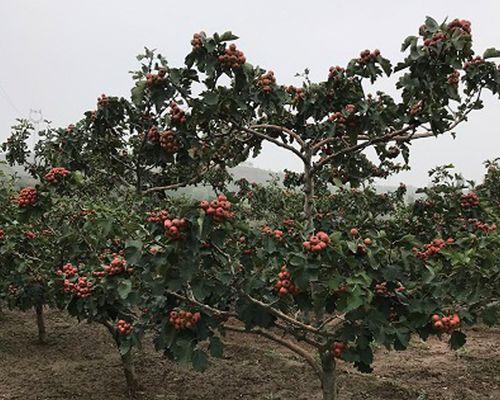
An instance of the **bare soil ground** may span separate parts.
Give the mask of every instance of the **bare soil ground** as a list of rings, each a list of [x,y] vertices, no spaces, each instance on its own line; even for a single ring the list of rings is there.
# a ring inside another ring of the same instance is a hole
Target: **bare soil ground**
[[[108,333],[100,326],[79,323],[62,313],[53,311],[47,312],[47,327],[50,340],[47,345],[36,344],[36,324],[32,313],[5,311],[0,317],[0,400],[127,400],[124,380],[118,354]],[[433,339],[427,342],[414,341],[410,350],[403,352],[388,352],[381,350],[377,352],[374,374],[361,374],[341,362],[340,388],[342,400],[473,400],[500,399],[500,329],[479,328],[468,330],[469,339],[465,348],[455,352],[448,349],[446,343]],[[178,366],[162,357],[147,346],[137,353],[136,365],[142,387],[141,400],[161,399],[166,400],[276,400],[281,399],[320,400],[319,384],[308,366],[297,356],[262,339],[246,335],[229,335],[226,340],[227,345],[223,359],[213,360],[210,368],[204,373],[197,373],[187,367]]]

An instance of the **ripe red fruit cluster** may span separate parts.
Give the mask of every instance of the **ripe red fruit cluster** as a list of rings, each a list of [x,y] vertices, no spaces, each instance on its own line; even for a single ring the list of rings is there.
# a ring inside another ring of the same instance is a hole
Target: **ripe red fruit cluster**
[[[201,315],[198,311],[193,313],[188,311],[182,310],[178,311],[174,310],[169,313],[169,322],[173,325],[176,330],[191,329],[201,320]]]
[[[108,97],[104,94],[102,94],[97,100],[97,106],[99,107],[103,107],[107,106],[109,101]]]
[[[334,342],[332,345],[332,349],[331,349],[333,357],[338,358],[340,359],[342,356],[344,349],[345,351],[346,345],[346,344],[342,342]]]
[[[152,142],[158,142],[160,138],[160,133],[157,127],[156,126],[152,126],[154,127],[149,128],[147,135],[147,139]]]
[[[71,263],[67,263],[61,267],[62,268],[55,273],[59,276],[63,276],[64,274],[64,277],[70,279],[76,276],[78,272],[78,269]]]
[[[431,256],[438,254],[446,245],[454,244],[454,239],[449,238],[445,241],[442,239],[435,239],[430,243],[424,245],[425,250],[419,251],[415,246],[412,250],[415,255],[419,258],[425,261]]]
[[[458,86],[460,79],[460,74],[458,70],[454,70],[450,75],[449,73],[447,80],[450,85],[454,86]]]
[[[356,236],[360,233],[359,232],[357,228],[352,228],[350,231],[350,235],[352,236]]]
[[[457,30],[455,29],[461,30],[466,33],[470,35],[471,33],[471,22],[463,19],[462,20],[456,19],[455,19],[448,24],[448,28],[451,30]]]
[[[170,104],[170,114],[172,122],[176,123],[183,124],[186,122],[186,117],[184,111],[180,108],[176,102],[172,101]]]
[[[261,87],[264,92],[268,93],[272,92],[272,86],[270,85],[274,85],[276,82],[275,76],[273,71],[269,71],[259,77],[257,81],[257,86]]]
[[[114,253],[112,255],[113,258],[110,264],[104,265],[103,271],[93,271],[93,275],[101,278],[105,276],[113,276],[126,273],[132,273],[134,268],[127,268],[127,262],[120,254]]]
[[[474,229],[482,231],[484,233],[488,233],[496,230],[497,227],[495,223],[491,224],[487,224],[487,223],[480,221],[476,219],[469,219],[468,221],[472,224]]]
[[[178,219],[179,218],[176,218],[172,219],[165,219],[163,223],[166,233],[165,231],[166,236],[173,240],[176,240],[181,239],[182,235],[181,234],[181,230],[182,230],[187,226],[187,222],[184,218]]]
[[[194,50],[198,50],[198,49],[202,48],[203,44],[202,40],[204,37],[204,33],[202,32],[198,33],[194,33],[193,35],[193,39],[191,40],[191,44]]]
[[[36,189],[31,187],[28,187],[21,189],[18,195],[17,200],[19,207],[26,207],[35,204],[37,200],[38,196],[38,194]]]
[[[329,68],[329,79],[334,79],[339,80],[342,78],[345,71],[346,70],[342,67],[338,66],[333,66]]]
[[[158,73],[158,74],[147,73],[145,76],[146,76],[146,83],[148,87],[152,87],[156,85],[164,83],[165,79],[166,71],[165,69],[160,69]]]
[[[334,122],[336,122],[340,124],[345,124],[346,120],[346,119],[342,113],[343,112],[335,112],[329,116],[328,120],[333,123]]]
[[[160,146],[164,149],[166,153],[173,153],[177,152],[180,148],[181,147],[177,140],[176,139],[176,134],[175,132],[171,130],[166,130],[168,131],[164,131],[159,134],[159,140]],[[185,117],[183,117],[184,119],[185,121]]]
[[[473,192],[465,194],[462,194],[460,200],[460,206],[463,208],[470,208],[479,206],[479,198],[476,193]]]
[[[52,184],[55,184],[59,182],[70,174],[70,173],[66,168],[62,167],[54,167],[44,176],[45,180]]]
[[[116,328],[119,334],[123,336],[127,336],[128,335],[132,332],[133,328],[132,324],[128,323],[124,320],[123,321],[122,319],[117,321]]]
[[[441,317],[437,314],[434,314],[432,317],[433,326],[437,331],[450,334],[456,329],[460,326],[460,318],[458,314]]]
[[[66,133],[72,133],[75,128],[75,125],[74,124],[70,124],[66,129]]]
[[[0,229],[0,240],[3,240],[5,237],[5,231],[2,229]]]
[[[345,111],[349,114],[352,114],[356,112],[356,106],[352,104],[348,104],[344,107]]]
[[[310,236],[308,241],[303,242],[303,247],[307,250],[313,252],[319,252],[325,250],[330,241],[328,234],[322,231],[319,231],[318,233],[314,235],[314,234]]]
[[[282,240],[283,238],[284,232],[280,230],[276,229],[273,230],[272,228],[268,226],[264,226],[262,229],[262,232],[266,235],[273,237],[277,240]]]
[[[383,282],[379,284],[376,284],[375,286],[375,290],[376,294],[382,296],[386,296],[388,295],[387,282]]]
[[[8,287],[8,291],[11,296],[17,296],[19,292],[19,290],[17,286],[13,284],[10,284]]]
[[[204,210],[206,214],[213,217],[215,221],[220,222],[234,218],[234,213],[231,211],[232,203],[228,201],[227,196],[220,194],[216,200],[208,201],[200,201],[200,207]]]
[[[68,278],[64,279],[63,284],[63,289],[65,293],[71,293],[80,298],[86,298],[90,296],[92,291],[92,282],[88,281],[86,276],[81,276],[83,277],[78,277],[75,283],[71,282]]]
[[[225,49],[224,54],[218,56],[218,61],[224,66],[229,69],[237,69],[241,67],[246,62],[246,58],[244,55],[244,53],[237,49],[236,44],[232,44],[227,48]]]
[[[482,57],[478,56],[475,57],[465,62],[463,68],[466,69],[470,66],[473,65],[477,65],[485,63],[485,61]]]
[[[147,215],[148,215],[146,219],[147,222],[158,223],[162,223],[169,218],[169,214],[168,210],[153,210],[155,211],[148,212]]]
[[[373,61],[379,56],[380,56],[380,50],[376,49],[372,52],[369,51],[371,50],[366,49],[360,53],[360,56],[357,61],[362,64],[366,64]]]
[[[430,46],[434,46],[443,41],[447,39],[447,37],[445,33],[441,32],[437,32],[433,34],[431,38],[428,38],[424,40],[424,46],[428,47]]]
[[[299,289],[295,285],[291,279],[291,275],[288,271],[285,265],[283,265],[279,274],[278,275],[278,280],[274,287],[278,292],[278,296],[283,297],[287,295],[287,294],[291,294],[293,296],[299,293]]]
[[[24,232],[24,236],[28,239],[32,240],[36,238],[37,236],[38,235],[34,232],[30,230]]]
[[[294,96],[291,103],[295,104],[304,99],[305,97],[305,93],[303,88],[299,88],[292,86],[285,86],[285,91],[290,94]]]

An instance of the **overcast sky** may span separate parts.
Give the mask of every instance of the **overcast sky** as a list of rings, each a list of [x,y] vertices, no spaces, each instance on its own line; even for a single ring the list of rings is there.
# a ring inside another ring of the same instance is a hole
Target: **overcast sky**
[[[405,36],[415,34],[427,14],[440,21],[447,17],[471,20],[476,53],[481,54],[488,47],[500,47],[500,0],[406,1],[389,0],[271,1],[169,1],[87,0],[83,1],[53,0],[0,0],[0,52],[2,63],[0,70],[0,141],[5,140],[16,117],[30,115],[30,109],[42,110],[43,116],[57,125],[66,125],[81,118],[83,112],[95,107],[97,96],[101,94],[128,96],[131,85],[129,71],[137,66],[135,57],[145,46],[157,49],[169,59],[171,65],[180,65],[189,50],[192,33],[204,30],[208,33],[231,30],[241,37],[238,44],[252,64],[275,70],[279,84],[296,83],[293,75],[309,67],[313,79],[324,79],[330,65],[344,65],[362,50],[379,48],[383,55],[395,62],[401,60],[400,45]],[[472,115],[469,122],[457,129],[458,138],[454,141],[450,137],[421,141],[414,144],[411,159],[412,171],[392,177],[387,181],[393,185],[401,181],[415,185],[428,183],[427,170],[438,164],[452,163],[468,177],[476,179],[482,175],[484,160],[500,156],[500,101],[488,95],[485,99],[486,108]],[[296,160],[269,145],[253,163],[259,167],[275,170],[300,167]],[[394,93],[391,81],[381,87],[389,93]]]

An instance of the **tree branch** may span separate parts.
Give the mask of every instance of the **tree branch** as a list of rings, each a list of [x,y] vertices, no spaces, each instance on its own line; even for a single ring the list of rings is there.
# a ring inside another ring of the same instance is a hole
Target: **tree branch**
[[[294,343],[286,339],[261,328],[253,328],[249,330],[244,328],[230,325],[224,325],[225,329],[230,331],[242,333],[247,333],[262,336],[272,341],[276,342],[280,344],[302,357],[313,369],[317,376],[321,379],[321,369],[319,365],[316,361],[312,354],[311,354],[306,350]]]
[[[268,124],[258,124],[250,127],[250,129],[257,129],[261,128],[266,129],[272,129],[280,131],[286,133],[297,141],[301,147],[305,147],[305,143],[299,135],[295,132],[288,128],[276,125]]]

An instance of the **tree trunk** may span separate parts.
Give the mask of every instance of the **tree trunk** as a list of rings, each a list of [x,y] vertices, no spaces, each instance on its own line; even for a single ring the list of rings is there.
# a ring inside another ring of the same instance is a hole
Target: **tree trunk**
[[[121,354],[121,358],[122,364],[127,386],[127,389],[130,397],[133,398],[136,396],[138,388],[138,382],[133,360],[132,351],[133,350],[129,350],[126,354]]]
[[[120,351],[120,342],[116,331],[113,326],[106,322],[101,323],[107,328],[111,335],[115,343],[120,354],[121,361],[126,381],[127,390],[130,398],[135,398],[139,387],[137,376],[135,369],[133,358],[132,349],[129,349],[128,353],[122,354]]]
[[[336,364],[330,351],[328,351],[320,354],[321,359],[322,373],[321,384],[322,388],[323,400],[337,400],[338,398],[337,384],[336,380],[337,376],[336,371]]]
[[[46,332],[44,316],[43,309],[43,305],[39,304],[35,306],[35,308],[38,331],[38,339],[39,343],[46,343]]]

